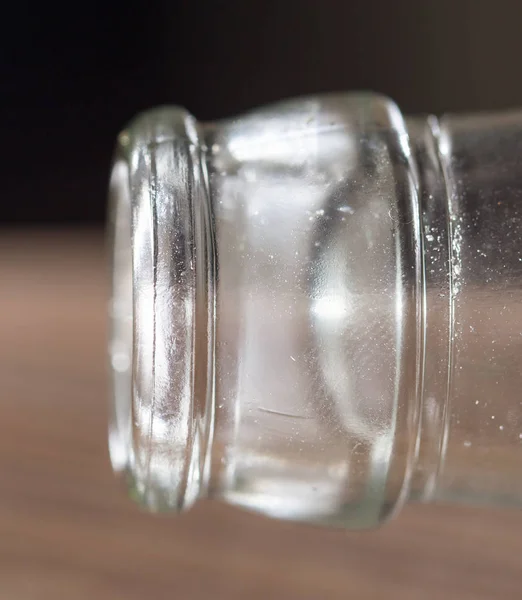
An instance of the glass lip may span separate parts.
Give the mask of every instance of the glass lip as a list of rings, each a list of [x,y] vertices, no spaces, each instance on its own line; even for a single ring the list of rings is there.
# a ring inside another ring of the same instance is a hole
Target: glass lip
[[[109,192],[108,238],[111,263],[111,287],[109,307],[109,366],[112,382],[112,408],[109,423],[109,452],[113,469],[117,472],[124,472],[131,464],[132,411],[133,320],[132,259],[131,207],[128,165],[121,152],[117,151],[114,159],[110,177]]]
[[[139,116],[120,134],[112,168],[109,192],[110,222],[110,241],[112,249],[112,285],[110,311],[110,367],[112,374],[112,415],[109,428],[109,451],[114,470],[124,474],[132,496],[153,510],[181,509],[192,503],[201,491],[211,415],[207,382],[198,382],[201,369],[207,362],[196,347],[196,337],[202,337],[208,325],[200,316],[207,302],[206,257],[207,245],[200,239],[207,225],[201,222],[199,190],[206,193],[198,156],[201,151],[195,120],[184,110],[173,107],[157,109]]]

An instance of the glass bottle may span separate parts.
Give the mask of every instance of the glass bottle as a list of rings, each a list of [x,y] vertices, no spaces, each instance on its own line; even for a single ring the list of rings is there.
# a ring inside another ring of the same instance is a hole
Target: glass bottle
[[[113,283],[110,354],[115,388],[109,447],[114,468],[124,473],[134,496],[153,510],[182,510],[206,495],[271,516],[351,528],[372,527],[399,511],[406,501],[457,501],[521,506],[522,500],[522,112],[406,119],[391,101],[375,94],[338,94],[291,100],[222,122],[200,123],[181,108],[161,108],[138,117],[119,137],[110,186],[113,244]]]

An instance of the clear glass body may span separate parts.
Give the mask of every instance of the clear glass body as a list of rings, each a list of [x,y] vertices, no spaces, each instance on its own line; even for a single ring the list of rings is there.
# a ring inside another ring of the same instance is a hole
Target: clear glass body
[[[179,107],[160,109],[141,116],[120,135],[111,181],[111,207],[114,256],[110,353],[114,380],[113,418],[110,429],[110,452],[115,469],[125,473],[135,497],[154,510],[182,510],[200,497],[211,496],[276,517],[354,528],[378,525],[410,499],[522,504],[522,353],[522,208],[522,113],[405,119],[391,100],[372,94],[343,94],[289,101],[224,122],[201,124]]]

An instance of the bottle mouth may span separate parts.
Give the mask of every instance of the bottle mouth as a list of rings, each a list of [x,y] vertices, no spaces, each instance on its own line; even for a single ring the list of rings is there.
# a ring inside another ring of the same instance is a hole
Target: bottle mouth
[[[193,119],[183,110],[156,111],[138,119],[120,135],[110,183],[111,228],[113,253],[110,348],[110,358],[113,377],[113,412],[109,435],[111,459],[115,470],[125,474],[133,496],[154,510],[183,508],[192,502],[200,493],[208,426],[209,399],[207,393],[206,356],[209,348],[196,339],[196,320],[201,331],[198,336],[208,340],[209,305],[207,298],[210,257],[207,253],[206,226],[202,221],[206,203],[205,186]]]
[[[379,97],[333,96],[285,103],[229,121],[199,125],[182,108],[159,109],[137,119],[121,134],[111,177],[112,232],[114,253],[111,340],[110,345],[114,394],[109,450],[115,470],[124,473],[134,498],[154,510],[182,510],[204,493],[271,515],[366,526],[380,521],[403,501],[415,439],[419,374],[418,318],[421,307],[421,271],[417,198],[405,126],[394,104]]]
[[[131,461],[129,454],[131,448],[132,428],[132,376],[133,354],[133,305],[131,212],[128,165],[120,155],[115,159],[111,175],[109,192],[110,226],[112,257],[112,295],[109,306],[110,324],[109,357],[113,391],[112,414],[109,429],[109,448],[112,465],[115,471],[121,472],[127,469]]]

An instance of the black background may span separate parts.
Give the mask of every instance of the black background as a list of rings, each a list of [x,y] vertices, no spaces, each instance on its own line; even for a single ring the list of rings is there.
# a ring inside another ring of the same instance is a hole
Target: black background
[[[114,138],[126,121],[139,111],[160,103],[181,103],[200,119],[218,118],[285,97],[324,91],[370,89],[390,95],[406,113],[455,111],[522,106],[522,3],[518,0],[335,0],[263,0],[123,2],[109,1],[59,4],[20,2],[3,7],[0,44],[1,88],[1,223],[95,223],[104,220],[105,193]]]

